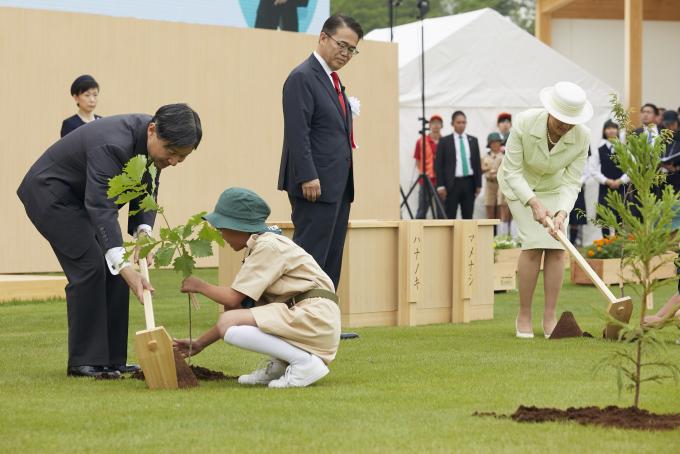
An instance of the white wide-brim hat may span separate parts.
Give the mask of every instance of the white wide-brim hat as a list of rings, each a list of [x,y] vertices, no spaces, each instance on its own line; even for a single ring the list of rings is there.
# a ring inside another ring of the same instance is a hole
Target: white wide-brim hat
[[[593,108],[590,102],[586,98],[586,93],[582,88],[572,82],[562,81],[551,87],[547,87],[541,90],[540,95],[541,102],[548,112],[551,115],[564,123],[575,125],[586,123],[593,117]]]

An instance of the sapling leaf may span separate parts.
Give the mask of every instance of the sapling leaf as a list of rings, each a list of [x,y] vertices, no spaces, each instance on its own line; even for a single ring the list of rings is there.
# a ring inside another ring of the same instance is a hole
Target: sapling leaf
[[[147,169],[147,160],[145,156],[141,155],[137,155],[129,160],[123,168],[123,172],[128,175],[130,179],[138,184],[140,184],[142,180],[143,176]]]
[[[201,239],[195,239],[187,242],[190,248],[192,255],[196,257],[207,257],[212,255],[212,245],[210,241]]]
[[[195,263],[194,258],[187,254],[182,254],[174,259],[173,266],[174,270],[182,273],[184,278],[188,277],[192,274],[195,267]]]
[[[142,200],[139,205],[140,209],[146,211],[144,212],[153,211],[158,211],[159,207],[157,203],[153,197],[149,194],[147,192],[147,194]]]
[[[198,238],[209,241],[213,241],[217,243],[221,246],[224,246],[224,240],[220,232],[208,223],[204,222],[203,226],[198,235]]]
[[[153,249],[159,242],[155,242],[147,244],[140,248],[138,256],[140,258],[144,258],[148,256],[149,254]]]
[[[123,205],[145,194],[147,194],[143,191],[128,191],[119,195],[115,201],[115,203],[119,205]]]
[[[152,162],[147,168],[151,178],[151,186],[152,186],[151,191],[152,195],[156,190],[156,181],[158,170],[155,165]]]
[[[165,243],[158,249],[154,258],[155,263],[157,267],[166,266],[170,265],[171,262],[176,249],[174,245],[170,243]]]
[[[109,180],[107,195],[108,198],[113,198],[130,189],[136,186],[135,182],[126,174],[122,174],[115,176]]]
[[[182,236],[182,238],[185,239],[189,238],[193,232],[193,227],[191,224],[187,223],[184,227],[183,225]]]

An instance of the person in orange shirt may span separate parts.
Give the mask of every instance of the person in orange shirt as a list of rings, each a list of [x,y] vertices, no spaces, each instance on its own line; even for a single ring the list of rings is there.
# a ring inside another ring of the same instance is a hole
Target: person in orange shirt
[[[441,136],[441,130],[443,126],[443,120],[441,116],[437,115],[433,115],[429,121],[430,133],[426,136],[425,157],[425,172],[429,177],[434,188],[438,187],[434,170],[434,163],[436,156],[437,145]],[[419,184],[420,184],[416,219],[426,219],[427,211],[431,204],[431,198],[433,194],[430,194],[419,176]],[[414,157],[420,174],[423,174],[422,155],[422,135],[417,141],[414,153]],[[439,213],[436,218],[445,218],[444,213]]]

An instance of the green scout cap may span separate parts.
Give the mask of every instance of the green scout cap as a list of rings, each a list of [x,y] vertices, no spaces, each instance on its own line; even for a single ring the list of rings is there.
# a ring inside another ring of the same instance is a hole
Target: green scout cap
[[[214,212],[204,216],[204,219],[217,229],[224,228],[242,232],[255,233],[261,232],[267,228],[265,221],[271,212],[270,208],[264,200],[254,192],[244,188],[229,188],[222,192],[215,207]]]
[[[487,148],[491,148],[490,147],[491,142],[495,141],[502,142],[503,140],[499,132],[491,132],[487,137]]]

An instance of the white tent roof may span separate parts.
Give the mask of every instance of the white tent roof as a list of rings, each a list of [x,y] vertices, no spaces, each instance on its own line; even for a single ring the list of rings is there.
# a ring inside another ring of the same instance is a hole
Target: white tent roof
[[[454,110],[464,110],[468,120],[467,132],[478,137],[481,147],[486,146],[486,135],[496,129],[496,115],[503,111],[515,114],[532,107],[540,107],[539,90],[562,80],[574,82],[585,90],[595,112],[594,118],[588,125],[592,131],[592,145],[596,151],[603,123],[610,116],[609,95],[615,90],[492,9],[481,10],[450,16],[424,20],[425,53],[426,117],[436,113],[445,118],[444,135],[451,133],[448,119]],[[416,178],[413,150],[418,139],[421,92],[421,21],[393,27],[395,42],[399,43],[401,185],[406,190]],[[367,40],[389,41],[390,32],[389,28],[375,30],[366,35]],[[411,208],[418,204],[412,196]]]
[[[608,94],[615,90],[590,74],[585,70],[543,43],[495,11],[489,8],[457,15],[424,20],[426,80],[426,97],[429,105],[460,108],[484,106],[495,107],[526,107],[538,105],[538,92],[543,86],[551,85],[560,80],[568,80],[578,84],[586,90],[592,103],[598,106],[608,106]],[[394,27],[394,41],[399,44],[400,99],[401,105],[420,105],[421,39],[421,26],[419,22]],[[366,35],[367,40],[389,41],[389,29],[377,29]]]

